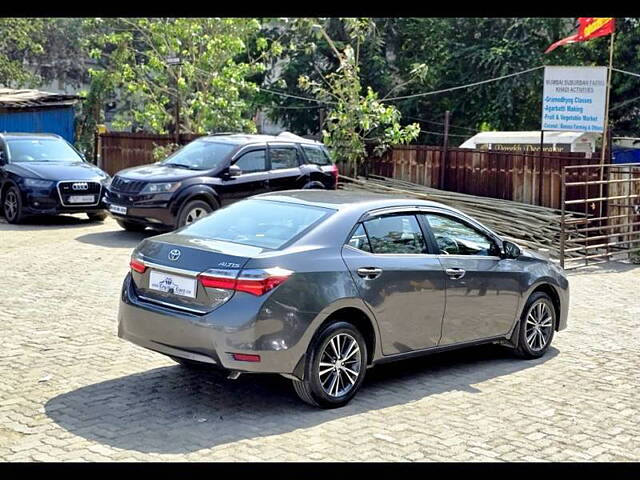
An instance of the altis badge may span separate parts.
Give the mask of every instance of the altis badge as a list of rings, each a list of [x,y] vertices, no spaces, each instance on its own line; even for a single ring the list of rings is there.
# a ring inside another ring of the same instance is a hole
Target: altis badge
[[[226,268],[240,268],[240,264],[229,262],[220,262],[219,261],[218,266]]]

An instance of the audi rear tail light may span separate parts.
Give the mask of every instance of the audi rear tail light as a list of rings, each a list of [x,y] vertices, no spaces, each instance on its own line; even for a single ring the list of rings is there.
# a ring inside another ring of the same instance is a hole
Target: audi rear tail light
[[[262,295],[272,290],[287,280],[293,272],[279,267],[264,269],[259,269],[241,270],[237,276],[237,271],[233,271],[215,270],[209,270],[199,275],[199,280],[204,287],[226,289],[245,292],[258,296]]]

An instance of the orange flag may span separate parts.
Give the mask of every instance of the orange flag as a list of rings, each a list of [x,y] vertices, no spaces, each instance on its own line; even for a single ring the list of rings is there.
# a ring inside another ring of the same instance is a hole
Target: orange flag
[[[615,18],[604,18],[582,17],[578,19],[579,21],[579,28],[577,33],[553,43],[545,52],[547,54],[559,46],[567,44],[585,41],[602,36],[612,34],[615,30]]]

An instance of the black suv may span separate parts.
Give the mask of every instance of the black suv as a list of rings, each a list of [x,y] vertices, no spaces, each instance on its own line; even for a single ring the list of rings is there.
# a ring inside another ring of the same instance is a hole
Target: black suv
[[[202,137],[190,143],[161,162],[122,170],[115,175],[107,191],[105,201],[110,212],[125,230],[140,231],[148,227],[158,230],[171,230],[190,223],[222,206],[253,195],[272,191],[307,188],[337,189],[338,169],[331,161],[325,147],[320,143],[285,132],[277,136],[238,134],[221,134]]]
[[[102,202],[103,192],[110,179],[106,173],[83,159],[81,154],[60,136],[52,134],[28,133],[0,133],[0,197],[3,213],[8,223],[20,223],[26,216],[38,214],[86,213],[90,219],[100,221],[106,218],[105,206]]]

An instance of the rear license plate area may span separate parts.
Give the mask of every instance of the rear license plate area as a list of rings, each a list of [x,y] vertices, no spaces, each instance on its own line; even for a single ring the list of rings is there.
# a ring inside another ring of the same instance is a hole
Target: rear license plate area
[[[197,287],[196,279],[159,271],[155,270],[151,270],[149,276],[149,289],[155,291],[166,293],[182,297],[195,298]]]

